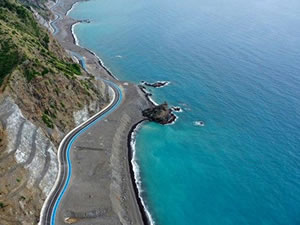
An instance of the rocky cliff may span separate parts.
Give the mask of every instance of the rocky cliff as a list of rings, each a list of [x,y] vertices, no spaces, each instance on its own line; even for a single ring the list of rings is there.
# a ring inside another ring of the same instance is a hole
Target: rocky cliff
[[[37,224],[41,207],[43,202],[55,181],[58,169],[57,165],[56,154],[59,143],[65,134],[85,119],[106,105],[109,100],[109,94],[103,82],[95,80],[93,76],[83,71],[78,64],[74,62],[45,29],[38,24],[29,7],[25,7],[14,0],[0,0],[0,7],[0,224]],[[44,3],[41,1],[34,1],[37,5]],[[25,1],[28,5],[32,1]],[[39,10],[44,8],[40,5]]]

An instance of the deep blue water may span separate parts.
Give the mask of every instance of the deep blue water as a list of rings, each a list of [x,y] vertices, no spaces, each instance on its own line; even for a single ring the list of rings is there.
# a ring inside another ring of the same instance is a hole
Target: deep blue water
[[[155,100],[159,102],[166,100],[172,105],[181,105],[184,111],[178,114],[179,118],[175,125],[165,126],[149,123],[143,126],[139,133],[136,144],[138,161],[141,171],[143,196],[155,222],[160,225],[188,225],[192,224],[211,225],[280,225],[300,225],[300,219],[300,0],[294,0],[158,0],[93,0],[78,4],[70,14],[72,17],[91,20],[91,24],[80,24],[75,28],[80,44],[96,52],[115,75],[121,79],[137,82],[142,81],[170,80],[171,84],[165,88],[153,90]],[[193,124],[197,119],[205,122],[205,127],[198,127]]]

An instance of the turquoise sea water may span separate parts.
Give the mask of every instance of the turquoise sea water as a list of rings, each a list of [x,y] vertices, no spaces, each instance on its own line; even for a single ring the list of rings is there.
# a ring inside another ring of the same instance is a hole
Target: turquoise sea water
[[[253,225],[300,225],[300,219],[300,28],[300,1],[296,0],[172,0],[93,0],[76,5],[70,16],[80,19],[90,19],[92,23],[76,25],[75,30],[80,44],[96,52],[115,75],[121,79],[137,82],[144,80],[149,81],[168,80],[172,83],[165,88],[152,90],[155,100],[159,102],[166,100],[173,105],[180,105],[184,112],[178,114],[179,118],[175,125],[165,126],[149,123],[143,126],[137,137],[137,159],[140,166],[144,199],[156,224],[163,225],[228,225],[246,224]],[[204,127],[195,127],[194,122],[200,120],[206,122]]]

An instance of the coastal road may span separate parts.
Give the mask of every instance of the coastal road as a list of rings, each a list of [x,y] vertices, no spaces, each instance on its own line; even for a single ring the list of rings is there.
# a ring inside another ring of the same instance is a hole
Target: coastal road
[[[56,22],[61,19],[62,19],[62,16],[58,13],[55,14],[55,19],[53,20],[49,23],[53,30],[52,31],[53,36],[55,36],[58,32],[59,30],[57,26],[56,27]],[[49,8],[52,11],[57,7],[60,1],[61,0],[57,0],[53,6]]]
[[[72,164],[70,158],[70,150],[72,145],[79,136],[85,132],[91,127],[115,110],[120,104],[122,100],[122,93],[119,87],[115,84],[107,80],[106,83],[110,87],[113,92],[113,98],[109,105],[101,111],[92,117],[87,121],[77,127],[67,134],[61,143],[58,150],[59,171],[57,179],[55,184],[51,192],[46,200],[42,209],[40,220],[40,225],[55,225],[55,220],[56,212],[60,202],[69,184],[72,172]]]
[[[122,93],[119,87],[111,81],[103,80],[109,87],[113,93],[113,98],[109,105],[98,113],[82,124],[75,128],[67,134],[60,144],[58,151],[58,155],[59,169],[58,176],[54,185],[43,206],[40,216],[40,225],[54,225],[55,221],[56,213],[61,200],[68,187],[70,180],[72,172],[72,164],[70,158],[70,152],[72,145],[80,135],[87,131],[91,127],[115,110],[120,104],[122,100]],[[59,30],[55,23],[63,17],[57,12],[55,19],[49,23],[53,30],[52,32],[54,36],[59,32]],[[72,54],[80,60],[80,63],[84,70],[87,70],[85,63],[83,59],[78,53],[72,52]],[[59,0],[49,9],[51,10],[55,9],[59,3]]]
[[[72,173],[72,164],[70,158],[70,152],[72,145],[80,135],[87,131],[91,127],[115,110],[120,104],[122,100],[122,93],[119,87],[111,81],[103,80],[109,87],[113,93],[113,98],[109,105],[101,111],[82,124],[75,128],[67,134],[60,144],[58,151],[58,155],[59,169],[58,176],[55,184],[47,198],[43,206],[40,216],[40,225],[55,225],[55,219],[57,210],[59,206],[61,200],[68,187]],[[55,36],[59,31],[59,30],[55,23],[62,18],[58,12],[55,19],[49,24],[53,29],[53,35]],[[84,70],[87,70],[85,63],[83,59],[78,53],[72,52],[72,54],[80,60],[80,63]],[[52,10],[59,4],[59,0],[58,0],[54,6],[50,8]]]
[[[124,98],[120,88],[114,82],[100,78],[107,86],[113,94],[113,98],[108,106],[84,123],[80,125],[67,134],[60,144],[57,155],[59,166],[59,170],[56,181],[41,210],[39,225],[51,225],[64,224],[63,218],[67,218],[60,213],[66,210],[71,210],[75,205],[85,212],[90,209],[85,208],[85,203],[90,202],[82,198],[86,188],[75,188],[79,192],[76,196],[72,195],[74,188],[74,180],[78,185],[78,166],[70,155],[71,148],[76,150],[76,142],[80,141],[79,139],[87,139],[86,135],[92,131],[97,136],[93,138],[99,139],[99,134],[105,129],[108,133],[111,128],[112,135],[105,137],[106,143],[112,144],[109,148],[113,155],[119,154],[124,155],[122,159],[127,157],[127,136],[123,135],[125,130],[129,129],[140,120],[142,116],[138,113],[140,109],[147,105],[146,99],[142,97],[143,93],[140,93],[138,88],[125,82],[122,86],[124,93]],[[115,222],[109,224],[115,224],[119,217],[124,218],[123,216],[130,219],[135,224],[144,224],[140,209],[137,203],[136,195],[134,191],[134,186],[129,167],[129,161],[124,161],[124,164],[114,165],[113,170],[116,171],[119,167],[122,172],[127,171],[118,185],[122,185],[122,196],[115,193],[111,195],[104,194],[107,198],[95,197],[101,195],[101,190],[95,190],[94,195],[95,200],[91,201],[90,204],[96,203],[101,202],[101,207],[110,207],[109,216],[110,220]],[[60,35],[61,28],[55,24],[64,17],[65,13],[56,12],[54,9],[55,19],[50,24],[54,36]],[[114,199],[120,199],[124,194],[128,197],[122,202],[129,211],[124,211],[124,207],[118,214],[114,214],[112,204],[116,204]],[[69,53],[78,59],[83,69],[88,72],[95,73],[95,71],[88,71],[85,58],[71,47]],[[99,123],[103,118],[113,116],[114,120],[110,120],[109,126],[95,133],[95,128],[106,126],[106,122]],[[88,162],[84,168],[87,170],[93,165],[92,162],[95,157],[90,159],[87,155],[81,162],[80,165],[84,165],[85,158]],[[97,179],[97,185],[101,185],[101,188],[107,190],[108,185],[113,184],[114,180],[102,182]],[[106,162],[110,162],[110,157],[104,154],[98,159]],[[53,10],[61,1],[57,0],[56,4],[50,9]],[[125,137],[120,138],[114,138],[120,134]],[[91,184],[90,187],[95,183],[90,180]],[[105,168],[101,172],[106,173]],[[103,224],[108,224],[107,222],[102,221]],[[90,136],[88,140],[94,139]],[[119,146],[115,150],[115,145]],[[111,113],[117,110],[119,112]],[[71,205],[67,203],[71,201]],[[126,123],[126,118],[129,118]],[[124,107],[129,105],[131,107]],[[120,120],[120,123],[116,122]]]

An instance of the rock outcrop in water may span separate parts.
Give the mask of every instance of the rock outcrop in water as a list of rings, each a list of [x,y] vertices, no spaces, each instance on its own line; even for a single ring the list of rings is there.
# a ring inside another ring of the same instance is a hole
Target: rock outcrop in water
[[[151,83],[143,81],[141,83],[146,86],[152,87],[154,88],[158,88],[163,87],[169,84],[171,82],[165,81],[158,81],[154,83]]]
[[[154,106],[152,106],[152,107],[142,111],[144,117],[145,117],[150,121],[156,122],[162,124],[166,124],[171,123],[176,120],[176,116],[173,114],[171,109],[169,108],[167,103],[166,102],[160,105]]]

